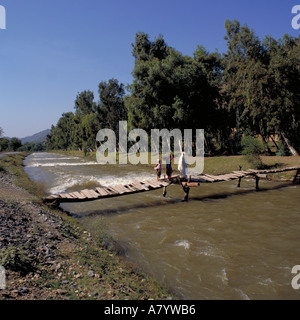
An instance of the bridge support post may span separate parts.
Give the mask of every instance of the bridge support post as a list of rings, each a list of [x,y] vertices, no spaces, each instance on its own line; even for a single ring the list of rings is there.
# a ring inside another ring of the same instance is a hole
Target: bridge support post
[[[166,197],[167,193],[167,189],[166,185],[163,189],[163,197]]]
[[[256,190],[259,190],[259,183],[260,177],[257,175],[255,175],[256,183]]]
[[[241,182],[242,180],[241,176],[238,181],[237,189],[238,188],[242,187],[241,186]]]
[[[242,187],[241,186],[241,182],[242,180],[241,176],[238,181],[237,189],[238,188]],[[239,165],[239,170],[241,171],[242,170],[242,166]]]
[[[188,202],[189,193],[190,189],[190,187],[184,186],[183,185],[183,189],[185,193],[184,199],[183,200],[184,202]]]
[[[300,169],[298,169],[294,178],[293,183],[296,184],[300,184]]]
[[[185,195],[182,201],[187,202],[188,200],[189,195],[190,187],[191,176],[189,176],[187,182],[188,183],[182,183],[182,182],[178,176],[178,179],[177,180],[179,184],[180,184],[182,188],[185,193]]]

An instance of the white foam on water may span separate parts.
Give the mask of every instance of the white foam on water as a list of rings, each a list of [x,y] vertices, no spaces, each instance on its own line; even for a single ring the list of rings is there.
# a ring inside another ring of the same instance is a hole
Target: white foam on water
[[[226,270],[224,267],[221,271],[221,274],[216,277],[219,277],[221,279],[222,283],[227,285],[228,283],[228,279],[227,275]]]
[[[56,157],[49,157],[47,158],[42,157],[38,158],[35,158],[35,160],[42,161],[50,161],[48,160],[52,161],[51,160],[55,161],[60,160],[68,160],[81,159],[78,157],[58,157],[60,158]]]
[[[50,194],[57,194],[65,192],[67,189],[72,187],[78,184],[79,181],[78,178],[73,177],[69,176],[71,177],[62,177],[64,178],[58,181],[56,186],[55,186],[48,190]]]
[[[51,167],[68,166],[83,166],[96,165],[99,163],[95,162],[84,162],[76,163],[60,162],[56,162],[54,163],[33,163],[26,166],[29,167]]]
[[[210,245],[209,245],[200,249],[196,252],[194,253],[197,255],[201,255],[209,257],[216,258],[224,260],[224,256],[219,252],[218,251],[217,249]]]
[[[129,183],[132,183],[134,179],[141,181],[149,180],[148,179],[153,177],[153,175],[146,176],[145,174],[141,174],[137,175],[129,174],[123,177],[115,176],[109,175],[111,176],[93,176],[73,175],[62,174],[56,181],[56,186],[54,186],[48,191],[52,194],[57,194],[65,192],[68,189],[76,185],[80,186],[90,182],[93,182],[98,185],[104,186],[125,185]]]
[[[183,249],[187,249],[186,250],[190,248],[190,244],[188,240],[178,240],[176,241],[175,242],[175,246],[181,246],[185,248]]]
[[[147,174],[149,175],[143,174],[132,174],[132,173],[122,177],[116,176],[106,176],[94,179],[96,178],[92,177],[93,180],[91,181],[95,181],[104,186],[108,186],[119,185],[119,184],[123,185],[134,182],[134,180],[139,181],[144,181],[148,180],[152,178],[153,180],[154,176],[154,175]]]
[[[258,284],[262,285],[267,286],[273,283],[273,282],[271,278],[268,278],[262,281],[258,282]]]
[[[235,289],[239,294],[243,300],[251,300],[247,294],[245,293],[240,289]]]

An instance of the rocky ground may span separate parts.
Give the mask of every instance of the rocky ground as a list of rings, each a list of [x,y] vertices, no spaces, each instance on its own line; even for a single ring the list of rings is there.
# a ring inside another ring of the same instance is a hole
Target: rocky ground
[[[40,285],[38,280],[43,272],[56,273],[59,277],[59,270],[62,266],[57,260],[57,252],[63,243],[63,247],[74,246],[64,234],[70,232],[63,224],[60,217],[46,210],[35,204],[31,201],[32,196],[24,190],[14,185],[12,181],[12,177],[7,174],[2,174],[0,178],[0,252],[2,256],[10,254],[11,257],[6,257],[7,263],[11,265],[6,272],[6,280],[7,286],[6,290],[0,290],[0,298],[25,299],[44,299],[54,298],[62,293],[60,290],[53,290],[50,285]]]

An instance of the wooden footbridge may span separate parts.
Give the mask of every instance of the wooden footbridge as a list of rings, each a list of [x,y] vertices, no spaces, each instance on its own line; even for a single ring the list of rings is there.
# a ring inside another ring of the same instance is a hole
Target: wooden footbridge
[[[92,201],[100,199],[116,197],[160,189],[164,188],[163,195],[165,196],[167,191],[166,190],[169,185],[176,184],[181,185],[185,194],[184,201],[187,201],[189,193],[190,187],[196,187],[200,185],[200,183],[214,183],[234,180],[238,180],[238,184],[237,187],[240,187],[242,178],[249,176],[254,177],[256,182],[256,189],[259,190],[259,182],[260,178],[266,178],[266,174],[271,174],[290,171],[297,171],[293,183],[300,183],[300,166],[298,167],[292,167],[280,169],[262,170],[256,170],[250,169],[246,171],[241,170],[221,175],[213,175],[203,174],[196,176],[189,176],[188,179],[182,178],[178,176],[174,177],[169,180],[165,179],[159,179],[161,180],[154,179],[143,181],[133,181],[130,183],[123,185],[117,185],[106,187],[98,187],[94,189],[87,189],[75,192],[56,194],[58,195],[51,195],[45,198],[44,197],[44,202],[52,206],[56,206],[64,202],[73,202]]]

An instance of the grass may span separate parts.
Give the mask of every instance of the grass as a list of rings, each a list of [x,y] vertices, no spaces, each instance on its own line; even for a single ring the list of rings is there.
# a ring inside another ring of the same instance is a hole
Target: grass
[[[223,174],[228,173],[234,171],[238,171],[240,166],[242,167],[242,170],[253,169],[253,166],[242,156],[228,156],[226,157],[215,157],[205,158],[205,164],[204,173],[217,175],[218,174]],[[270,156],[261,156],[264,168],[269,169],[278,168],[283,168],[296,166],[300,166],[300,157],[292,157]],[[290,172],[286,172],[275,174],[271,174],[267,175],[268,179],[279,180],[292,180],[296,172],[292,171]]]
[[[29,154],[26,152],[16,154],[8,155],[0,160],[0,173],[2,171],[7,172],[16,178],[15,180],[15,184],[20,187],[23,188],[36,197],[40,202],[45,193],[45,186],[41,183],[33,183],[25,173],[24,170],[23,159]]]

